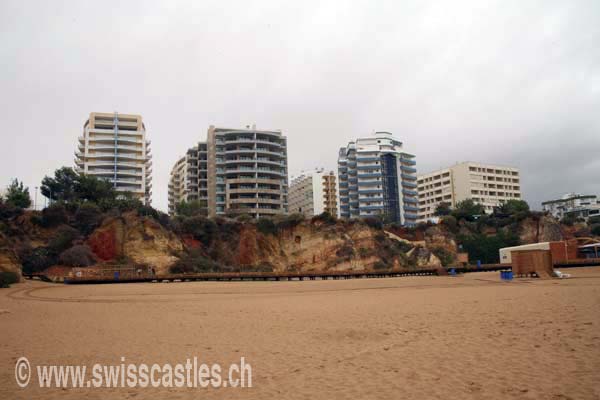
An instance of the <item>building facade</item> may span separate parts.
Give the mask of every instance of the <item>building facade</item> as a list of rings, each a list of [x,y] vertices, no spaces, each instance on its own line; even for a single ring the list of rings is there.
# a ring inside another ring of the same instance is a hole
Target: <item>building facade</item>
[[[566,216],[572,216],[576,218],[581,218],[586,219],[592,216],[600,215],[600,204],[596,195],[583,195],[575,193],[570,193],[564,195],[559,199],[542,202],[542,207],[544,211],[548,212],[558,219],[562,219]]]
[[[482,205],[487,213],[491,213],[495,208],[500,206],[508,200],[521,200],[521,189],[519,172],[518,168],[470,162],[463,162],[450,167],[418,176],[419,208],[419,222],[424,222],[430,220],[435,220],[435,211],[438,205],[443,202],[447,203],[454,208],[458,202],[468,199]]]
[[[338,165],[340,212],[340,216],[346,218],[353,218],[375,216],[381,216],[387,221],[411,226],[416,224],[418,208],[416,164],[415,156],[404,151],[402,142],[393,137],[390,132],[377,132],[372,136],[358,139],[341,148],[338,155]]]
[[[235,216],[245,214],[254,217],[281,215],[288,213],[288,199],[287,138],[279,131],[257,130],[253,128],[239,129],[221,128],[210,126],[208,130],[207,141],[198,144],[198,165],[194,165],[193,149],[184,158],[177,161],[172,170],[171,180],[172,184],[169,188],[170,212],[174,213],[176,204],[182,200],[198,199],[206,202],[208,215],[212,217],[223,215]]]
[[[168,189],[168,200],[169,214],[174,215],[178,204],[182,202],[200,201],[205,205],[207,214],[208,194],[207,171],[207,145],[205,142],[187,150],[185,155],[176,162],[171,171]]]
[[[333,216],[339,217],[338,194],[336,175],[333,171],[326,172],[322,169],[313,171],[306,172],[292,178],[289,190],[289,213],[301,213],[307,217],[311,217],[317,215],[327,212]]]
[[[152,184],[152,157],[150,149],[150,142],[146,136],[146,130],[141,116],[137,115],[112,113],[102,113],[92,112],[84,125],[83,136],[78,137],[78,149],[75,153],[75,168],[77,172],[98,177],[107,180],[112,183],[117,192],[128,192],[147,205],[151,204]]]

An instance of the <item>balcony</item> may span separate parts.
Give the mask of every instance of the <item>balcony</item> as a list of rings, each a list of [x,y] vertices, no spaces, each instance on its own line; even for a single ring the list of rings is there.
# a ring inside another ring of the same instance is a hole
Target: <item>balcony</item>
[[[368,174],[359,174],[356,176],[360,179],[378,178],[382,177],[381,176],[381,173],[372,173]]]
[[[410,173],[415,173],[418,171],[415,168],[406,166],[405,165],[401,165],[400,167],[402,171]]]
[[[402,186],[410,188],[417,188],[417,184],[413,182],[409,181],[403,181],[402,184]]]
[[[418,194],[418,192],[413,190],[405,189],[403,189],[402,192],[403,194],[411,196],[417,196]]]

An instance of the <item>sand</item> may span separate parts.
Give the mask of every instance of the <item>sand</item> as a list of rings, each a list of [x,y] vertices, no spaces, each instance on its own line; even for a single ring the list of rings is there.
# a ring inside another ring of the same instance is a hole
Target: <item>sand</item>
[[[600,268],[569,269],[573,277],[565,280],[522,279],[507,283],[499,281],[497,273],[470,274],[460,277],[420,277],[334,281],[276,282],[206,282],[68,286],[30,281],[0,292],[0,399],[78,399],[145,398],[158,399],[198,398],[213,399],[405,399],[599,399],[600,391]],[[208,389],[162,388],[41,389],[35,382],[25,389],[17,387],[14,376],[14,362],[23,355],[33,364],[119,364],[122,356],[132,363],[175,363],[196,356],[203,362],[227,365],[244,357],[253,370],[253,387]]]

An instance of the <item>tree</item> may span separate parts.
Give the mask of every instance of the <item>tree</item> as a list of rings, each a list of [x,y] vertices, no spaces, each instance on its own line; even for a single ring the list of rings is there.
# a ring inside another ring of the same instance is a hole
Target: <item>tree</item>
[[[63,167],[55,171],[54,178],[46,176],[43,178],[41,188],[41,193],[46,197],[52,200],[69,202],[75,199],[75,185],[78,175],[72,168],[67,167]]]
[[[181,216],[190,217],[200,215],[207,216],[207,205],[205,201],[196,200],[188,201],[182,201],[176,205],[176,214]]]
[[[8,188],[6,196],[6,203],[7,203],[19,208],[28,208],[31,204],[31,199],[29,193],[29,189],[16,179],[15,178]]]
[[[451,207],[450,203],[444,202],[440,202],[437,206],[435,210],[434,215],[439,217],[444,216],[450,215],[451,213]]]
[[[527,213],[530,211],[530,207],[526,201],[522,200],[511,199],[504,203],[500,208],[500,212],[503,214],[514,215],[520,213]]]
[[[92,176],[83,174],[79,174],[74,182],[74,187],[75,197],[80,200],[86,200],[94,203],[98,203],[103,200],[113,200],[116,196],[116,192],[113,186],[109,181]]]
[[[458,202],[455,208],[451,213],[457,220],[466,219],[464,220],[472,221],[476,219],[475,216],[480,216],[486,214],[483,206],[474,202],[472,199],[467,199],[460,202]]]

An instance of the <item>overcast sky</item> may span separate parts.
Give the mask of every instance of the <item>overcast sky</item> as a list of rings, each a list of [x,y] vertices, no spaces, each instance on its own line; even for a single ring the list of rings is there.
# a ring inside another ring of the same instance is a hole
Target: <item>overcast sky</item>
[[[336,168],[337,150],[351,139],[380,130],[392,131],[417,158],[417,170],[424,172],[466,160],[512,165],[521,168],[523,196],[534,205],[571,191],[600,195],[600,1],[398,1],[223,1],[53,1],[0,0],[0,113],[2,142],[0,146],[0,186],[5,186],[16,176],[32,188],[45,176],[63,165],[72,166],[81,127],[91,111],[142,114],[152,146],[154,169],[153,206],[166,211],[169,170],[186,149],[205,139],[208,125],[239,127],[255,123],[259,129],[281,129],[288,138],[290,175],[314,167]]]

